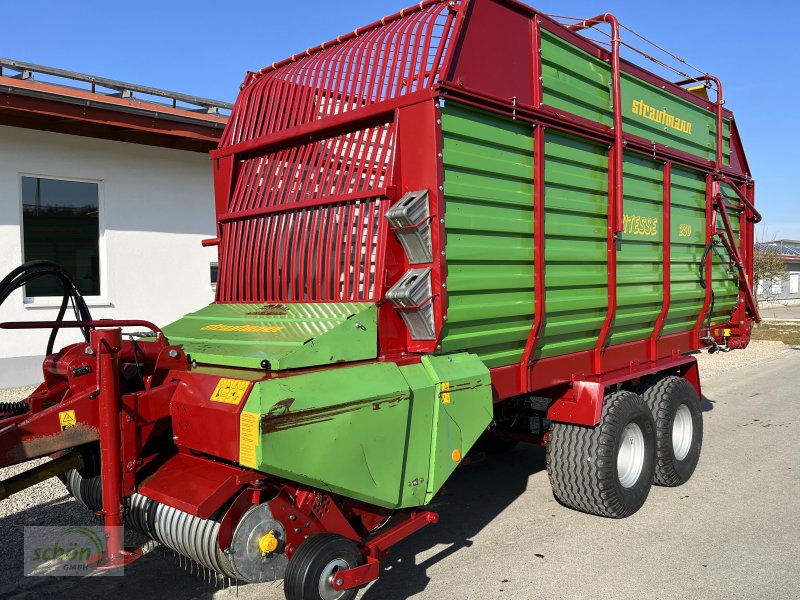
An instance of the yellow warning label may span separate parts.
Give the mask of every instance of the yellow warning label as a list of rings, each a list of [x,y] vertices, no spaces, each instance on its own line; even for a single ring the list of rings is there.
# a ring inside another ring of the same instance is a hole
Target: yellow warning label
[[[285,326],[267,326],[245,325],[210,324],[200,328],[204,331],[240,332],[249,333],[275,333],[284,330]]]
[[[440,396],[443,404],[451,404],[451,399],[449,391],[450,389],[450,382],[446,381],[441,383],[441,392]]]
[[[59,418],[60,426],[62,431],[72,426],[76,425],[76,418],[74,409],[65,411],[59,412]]]
[[[253,468],[257,468],[257,462],[256,449],[258,444],[260,415],[257,413],[243,411],[240,418],[240,444],[239,463],[244,466]]]
[[[238,405],[244,396],[248,388],[250,382],[241,380],[221,378],[211,395],[210,400],[212,401]]]

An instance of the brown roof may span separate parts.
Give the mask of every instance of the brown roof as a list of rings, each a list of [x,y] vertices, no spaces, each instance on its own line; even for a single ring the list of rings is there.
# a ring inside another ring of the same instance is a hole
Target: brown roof
[[[14,126],[142,144],[202,152],[207,152],[215,148],[227,121],[227,116],[219,111],[230,111],[231,104],[113,80],[0,58],[0,125]],[[7,73],[9,69],[18,74],[11,76]]]

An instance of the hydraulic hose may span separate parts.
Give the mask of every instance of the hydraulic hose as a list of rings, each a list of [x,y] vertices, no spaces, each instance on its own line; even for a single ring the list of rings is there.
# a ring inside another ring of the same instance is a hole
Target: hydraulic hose
[[[59,323],[63,321],[67,308],[71,304],[76,320],[81,321],[91,321],[92,317],[87,305],[69,272],[56,262],[45,260],[36,260],[27,262],[11,271],[0,283],[0,305],[16,290],[40,278],[48,276],[57,278],[61,283],[63,290],[62,300],[56,320]],[[52,354],[58,329],[54,327],[48,340],[46,355]],[[89,328],[82,328],[83,337],[88,343],[90,333]]]

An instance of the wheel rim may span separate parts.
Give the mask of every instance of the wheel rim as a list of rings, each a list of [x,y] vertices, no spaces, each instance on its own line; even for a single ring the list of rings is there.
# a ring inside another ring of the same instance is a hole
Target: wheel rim
[[[328,563],[320,576],[319,587],[319,593],[322,600],[337,600],[345,595],[346,590],[337,590],[333,587],[335,578],[339,570],[349,569],[349,564],[343,559],[335,559]]]
[[[673,421],[672,434],[672,440],[673,452],[676,460],[680,461],[686,458],[690,450],[693,437],[693,422],[691,412],[689,408],[686,404],[681,404],[677,410]]]
[[[639,426],[635,423],[628,423],[623,430],[622,439],[617,458],[617,468],[619,480],[623,487],[628,488],[632,487],[638,480],[641,474],[643,468],[645,455],[645,445],[643,432]]]

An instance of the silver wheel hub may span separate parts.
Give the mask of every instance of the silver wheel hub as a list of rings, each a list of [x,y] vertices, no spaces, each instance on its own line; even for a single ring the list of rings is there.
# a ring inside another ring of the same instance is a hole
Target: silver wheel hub
[[[333,587],[337,574],[341,570],[345,570],[349,568],[348,563],[342,559],[334,559],[326,566],[321,575],[318,589],[322,600],[337,600],[346,594],[346,590],[337,590]]]
[[[638,480],[642,472],[645,458],[645,445],[643,432],[639,426],[635,423],[628,423],[623,430],[622,440],[617,457],[617,470],[619,480],[623,487],[628,488],[632,487]]]
[[[691,412],[689,408],[686,404],[681,404],[676,411],[672,428],[672,442],[673,452],[676,460],[681,461],[685,459],[689,452],[691,447],[693,436],[693,422]]]

